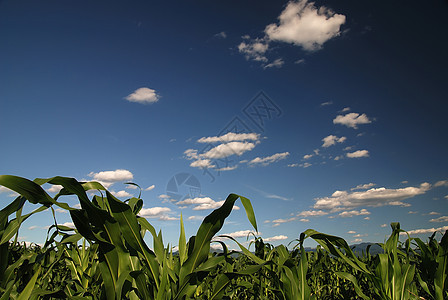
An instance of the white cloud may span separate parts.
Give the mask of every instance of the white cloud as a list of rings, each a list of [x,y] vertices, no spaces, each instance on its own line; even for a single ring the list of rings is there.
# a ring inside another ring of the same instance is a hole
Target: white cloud
[[[353,208],[362,206],[375,207],[389,205],[408,205],[400,201],[426,193],[432,186],[428,183],[423,183],[418,187],[410,187],[395,189],[387,189],[383,187],[379,188],[373,188],[366,191],[349,192],[345,191],[335,191],[330,197],[316,198],[313,208],[318,209],[337,211],[344,210],[344,208]]]
[[[448,187],[448,180],[442,180],[437,182],[433,185],[436,187],[440,187],[443,186]]]
[[[264,158],[257,157],[248,162],[249,165],[262,164],[260,165],[266,166],[272,163],[285,159],[289,156],[290,153],[288,152],[284,152],[282,153],[277,153],[273,155],[266,157],[262,157]]]
[[[447,230],[448,230],[448,226],[445,226],[437,228],[422,229],[418,229],[407,231],[410,235],[421,234],[431,234],[437,231],[439,232],[443,232]],[[406,233],[405,232],[401,232],[400,235],[406,235]]]
[[[349,211],[344,211],[340,213],[339,212],[339,216],[344,218],[349,217],[357,216],[362,215],[370,215],[370,212],[365,209],[361,209],[360,211],[353,210]]]
[[[409,211],[408,214],[416,214],[419,212],[417,211]]]
[[[367,183],[369,184],[361,184],[356,186],[356,187],[350,189],[353,190],[363,190],[368,189],[376,185],[377,184],[371,183]]]
[[[229,132],[221,136],[205,137],[200,138],[197,142],[202,143],[215,143],[217,142],[222,143],[226,143],[234,141],[246,141],[250,140],[253,141],[257,141],[260,139],[260,135],[256,133],[237,133]]]
[[[304,64],[305,63],[305,59],[299,59],[294,62],[296,64]]]
[[[309,159],[315,155],[312,154],[306,154],[308,155],[304,155],[303,158],[304,159],[306,160]]]
[[[227,39],[227,35],[226,32],[222,31],[223,32],[220,32],[214,35],[216,37],[225,39],[226,37]]]
[[[288,164],[287,167],[297,167],[300,165],[298,163],[294,163],[292,164]]]
[[[172,221],[179,220],[179,218],[178,217],[174,217],[166,215],[161,215],[159,218],[159,220],[166,221]]]
[[[149,208],[142,208],[140,212],[139,211],[139,216],[147,218],[157,218],[158,220],[165,221],[179,220],[179,218],[170,216],[169,214],[171,213],[171,209],[167,207],[153,207]]]
[[[308,222],[311,220],[304,218],[298,220],[301,222]]]
[[[309,3],[305,0],[299,1],[290,1],[282,12],[279,17],[279,24],[270,24],[265,28],[265,32],[268,38],[273,41],[279,41],[293,44],[301,47],[307,51],[313,51],[321,49],[323,44],[327,41],[339,35],[341,25],[345,23],[345,16],[340,14],[336,14],[331,10],[323,6],[316,8],[313,3]]]
[[[230,237],[236,238],[247,237],[249,234],[254,233],[255,235],[255,232],[251,230],[241,230],[243,231],[238,231],[230,233],[225,233],[221,235],[223,235],[232,236]],[[261,235],[261,233],[259,233],[257,234]]]
[[[299,165],[300,167],[304,168],[308,168],[308,167],[312,166],[312,164],[307,162],[304,163]]]
[[[282,240],[286,240],[288,237],[284,235],[278,235],[276,236],[275,236],[268,238],[263,239],[265,243],[266,242],[270,242]]]
[[[356,234],[356,231],[351,230],[346,233],[350,234]]]
[[[133,195],[129,193],[124,190],[120,190],[122,191],[114,192],[116,191],[111,191],[111,194],[118,198],[130,197],[134,196]]]
[[[65,227],[75,228],[75,226],[73,222],[64,222],[66,223],[59,224],[57,225],[67,226]]]
[[[210,159],[199,159],[197,160],[196,160],[191,163],[190,164],[191,167],[204,168],[214,168],[215,166],[216,165],[212,164]]]
[[[233,155],[241,156],[244,152],[251,151],[255,146],[255,144],[250,142],[238,142],[234,141],[236,142],[231,142],[223,144],[221,144],[211,149],[202,155],[205,156],[203,157],[215,159],[224,158]]]
[[[363,241],[363,239],[359,238],[352,240],[351,243],[359,243]]]
[[[441,217],[434,219],[429,220],[429,222],[448,222],[448,216],[441,216]]]
[[[291,222],[297,220],[297,218],[293,217],[286,219],[277,219],[272,221],[272,223],[277,224],[275,225],[273,226],[278,226],[280,224]]]
[[[349,153],[348,153],[345,155],[349,158],[356,158],[369,157],[369,151],[367,150],[359,150]]]
[[[157,102],[160,98],[160,97],[156,92],[154,89],[152,89],[145,87],[143,87],[136,90],[125,98],[127,100],[131,102],[133,102],[145,104],[149,104]]]
[[[341,143],[345,141],[346,139],[346,137],[339,137],[332,135],[330,135],[326,137],[321,140],[325,143],[321,146],[326,148],[336,144],[337,143]]]
[[[129,181],[133,179],[133,175],[130,171],[122,169],[118,169],[114,171],[102,171],[97,173],[91,172],[87,175],[93,178],[93,180],[98,182],[100,183],[107,188],[111,186],[116,182],[125,181]]]
[[[39,228],[38,226],[34,225],[29,227],[28,226],[28,230],[33,230]]]
[[[334,103],[331,101],[326,101],[328,102],[324,102],[319,105],[321,106],[326,106],[331,105]]]
[[[147,191],[150,191],[154,189],[155,187],[154,183],[153,185],[152,185],[147,188],[143,190]]]
[[[284,62],[282,58],[277,58],[279,59],[276,59],[272,62],[268,64],[267,64],[263,67],[264,69],[271,68],[276,67],[274,68],[279,68],[283,66],[284,64]]]
[[[360,115],[359,113],[349,113],[345,115],[338,115],[333,121],[334,124],[339,124],[344,125],[351,128],[357,129],[359,124],[366,124],[371,123],[371,120],[366,116],[368,115],[364,114]]]
[[[365,217],[364,220],[370,220],[370,217]]]
[[[431,211],[433,212],[428,213],[428,215],[440,215],[440,213],[438,212]]]
[[[222,205],[225,201],[215,201],[209,197],[199,197],[195,198],[190,198],[176,202],[176,205],[180,206],[189,205],[194,205],[196,206],[192,209],[195,210],[202,210],[215,209],[221,207]],[[233,209],[235,210],[239,210],[239,207],[234,205]]]
[[[61,213],[68,213],[68,211],[64,209],[58,208],[56,208],[55,211]]]
[[[362,237],[366,237],[369,235],[367,234],[356,234],[352,237],[358,238]]]
[[[61,185],[52,185],[48,190],[47,188],[47,192],[56,193],[57,193],[64,187]]]
[[[265,55],[265,54],[269,47],[268,42],[263,39],[255,38],[257,39],[250,39],[250,37],[246,36],[246,41],[241,42],[238,46],[238,49],[240,53],[244,54],[246,59],[248,60],[252,60],[262,62],[267,62],[268,60]]]
[[[186,219],[188,220],[193,221],[199,220],[203,220],[204,218],[204,216],[200,216],[192,215],[194,216],[190,216]]]
[[[380,227],[384,228],[388,226],[387,224],[384,224],[380,225]]]
[[[309,211],[304,211],[300,212],[297,216],[309,217],[312,216],[322,216],[327,215],[330,213],[320,210],[307,210]]]
[[[9,193],[8,196],[11,197],[17,197],[19,194],[3,186],[0,186],[0,193]]]
[[[234,166],[229,166],[217,169],[215,170],[220,171],[228,171],[235,170],[238,166],[236,165]]]
[[[342,112],[345,112],[350,111],[350,107],[346,107],[342,109]]]
[[[273,199],[278,199],[280,200],[289,201],[293,199],[288,198],[278,195],[274,194],[270,194],[266,193],[265,197]]]

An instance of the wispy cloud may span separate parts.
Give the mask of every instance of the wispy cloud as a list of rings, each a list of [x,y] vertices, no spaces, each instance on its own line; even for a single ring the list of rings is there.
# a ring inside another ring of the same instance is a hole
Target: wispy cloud
[[[234,141],[257,141],[260,139],[260,135],[256,133],[237,133],[229,132],[225,134],[220,136],[204,137],[201,138],[197,140],[197,142],[202,143],[226,143]]]
[[[214,35],[215,37],[224,39],[228,37],[227,36],[226,32],[222,31]]]
[[[284,240],[288,239],[288,237],[284,235],[279,235],[271,237],[267,238],[263,238],[264,242],[270,242]]]
[[[430,219],[429,222],[448,222],[448,216],[441,216],[441,217],[433,219]]]
[[[434,228],[420,229],[416,229],[407,231],[407,233],[411,235],[422,234],[431,234],[435,232],[444,232],[448,230],[448,226],[444,226],[442,227]],[[401,232],[400,235],[406,235],[406,232]]]
[[[288,152],[284,152],[282,153],[277,153],[270,156],[264,157],[257,157],[248,162],[248,164],[253,166],[255,165],[259,165],[266,166],[270,164],[274,163],[287,158],[288,157],[290,153]]]
[[[181,206],[185,206],[194,205],[193,210],[205,210],[214,209],[218,208],[222,206],[224,202],[224,200],[220,201],[215,201],[209,197],[197,197],[195,198],[190,198],[176,202],[176,205]],[[233,208],[235,210],[239,210],[239,207],[234,205]]]
[[[147,191],[150,191],[154,189],[155,187],[155,185],[152,185],[150,186],[143,190]]]
[[[283,66],[284,64],[284,62],[282,58],[277,58],[279,59],[276,59],[272,62],[265,65],[264,66],[263,68],[265,69],[270,68],[279,68]]]

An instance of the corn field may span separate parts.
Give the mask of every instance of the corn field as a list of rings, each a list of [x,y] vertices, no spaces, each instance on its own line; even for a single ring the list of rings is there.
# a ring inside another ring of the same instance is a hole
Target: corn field
[[[275,247],[255,236],[247,248],[229,236],[221,236],[218,241],[213,240],[231,212],[235,202],[240,200],[255,231],[258,227],[250,199],[231,193],[222,206],[215,210],[204,219],[196,234],[187,240],[181,216],[178,249],[174,254],[170,245],[164,245],[162,235],[144,218],[137,215],[144,205],[141,197],[120,201],[98,182],[79,182],[73,178],[61,177],[30,180],[12,175],[1,175],[0,184],[21,195],[0,211],[0,299],[246,299],[448,299],[448,233],[437,241],[435,232],[427,242],[409,236],[405,242],[398,241],[402,230],[399,223],[391,223],[391,236],[381,245],[383,253],[371,255],[368,250],[360,255],[355,254],[344,239],[307,229],[288,247],[282,245]],[[54,223],[49,229],[44,246],[26,244],[17,242],[20,225],[32,215],[48,209],[54,211],[54,207],[69,211],[75,229]],[[47,194],[41,186],[46,183],[64,186],[54,198]],[[80,210],[61,201],[66,195],[75,195],[79,201]],[[319,244],[315,251],[305,251],[303,244],[309,237]],[[240,251],[229,251],[222,239],[227,238],[238,244]],[[37,207],[30,213],[21,214],[26,201]],[[147,231],[153,236],[153,250],[143,241]],[[212,242],[220,243],[222,250],[218,253],[209,251]],[[87,197],[88,190],[101,191],[101,196]],[[248,250],[253,243],[255,252]]]

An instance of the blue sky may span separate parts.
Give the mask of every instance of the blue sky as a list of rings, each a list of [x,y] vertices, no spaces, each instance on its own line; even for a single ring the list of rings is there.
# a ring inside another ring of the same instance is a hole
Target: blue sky
[[[193,235],[204,217],[232,192],[251,198],[259,225],[260,236],[276,245],[292,241],[308,228],[344,237],[350,244],[364,241],[381,242],[390,232],[389,222],[398,221],[415,236],[426,238],[433,229],[447,230],[448,221],[447,98],[446,82],[448,66],[448,6],[445,0],[428,5],[415,1],[291,1],[184,1],[170,2],[132,1],[0,1],[0,118],[1,138],[0,173],[16,175],[32,179],[59,175],[102,182],[122,200],[139,193],[123,183],[131,180],[143,188],[144,209],[142,214],[163,231],[165,242],[176,245],[179,232],[179,216],[183,213],[187,235]],[[22,240],[42,243],[52,218],[49,211],[28,219],[19,233]],[[244,242],[250,225],[239,203],[220,233],[231,234]],[[0,188],[2,208],[15,198],[11,191]],[[67,213],[56,212],[60,224],[71,221]],[[53,196],[59,188],[48,185],[44,187]],[[76,200],[68,197],[67,202],[75,206]]]

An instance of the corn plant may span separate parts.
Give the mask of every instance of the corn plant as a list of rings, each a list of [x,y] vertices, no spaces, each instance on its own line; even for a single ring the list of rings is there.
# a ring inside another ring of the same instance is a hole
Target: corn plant
[[[247,248],[231,236],[219,236],[236,242],[241,251],[230,251],[222,240],[213,240],[238,199],[242,201],[248,220],[257,232],[257,225],[252,205],[248,199],[231,193],[222,206],[211,213],[204,219],[194,236],[186,238],[182,214],[180,218],[180,232],[176,254],[170,245],[164,245],[162,231],[157,232],[148,220],[138,215],[144,204],[140,196],[122,201],[116,198],[98,182],[79,182],[73,178],[61,177],[30,180],[15,176],[1,175],[0,184],[18,193],[18,197],[0,211],[0,299],[174,299],[273,299],[286,300],[327,299],[388,299],[392,300],[419,299],[448,299],[448,232],[438,242],[433,233],[428,242],[410,237],[403,243],[398,240],[402,230],[399,223],[391,223],[392,234],[381,246],[384,252],[373,256],[367,251],[361,255],[355,254],[344,239],[309,229],[300,234],[292,250],[283,245],[274,247],[255,235]],[[54,223],[48,230],[45,244],[41,246],[17,242],[20,225],[33,215],[48,209],[52,210]],[[57,224],[54,207],[69,211],[75,229]],[[62,185],[61,191],[53,198],[40,187],[46,183]],[[81,209],[72,207],[60,200],[69,195],[77,196]],[[314,251],[305,251],[304,243],[307,238],[315,240],[319,245]],[[222,245],[222,252],[210,252],[210,245],[213,241]],[[28,202],[37,207],[29,213],[23,215],[23,206]],[[149,232],[153,241],[153,249],[149,248],[143,238]],[[87,196],[89,190],[99,191],[101,195]],[[255,252],[248,250],[252,244]]]

